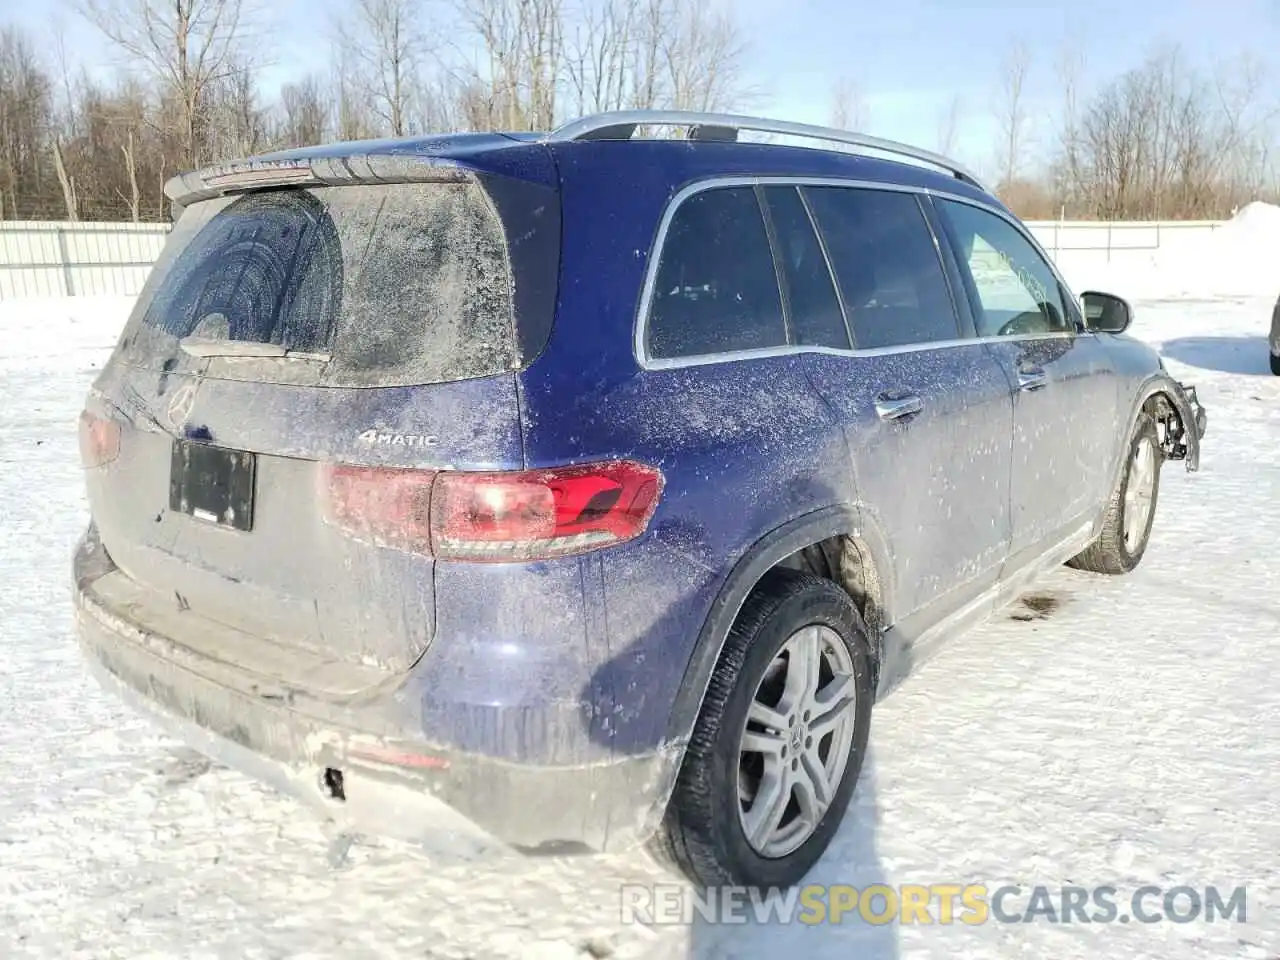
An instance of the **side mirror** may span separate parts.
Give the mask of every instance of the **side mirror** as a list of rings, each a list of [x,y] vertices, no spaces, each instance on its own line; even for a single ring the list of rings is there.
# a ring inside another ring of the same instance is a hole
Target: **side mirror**
[[[1127,301],[1115,295],[1100,292],[1090,291],[1082,294],[1081,299],[1084,311],[1086,329],[1090,331],[1115,334],[1125,333],[1132,321],[1132,309]]]

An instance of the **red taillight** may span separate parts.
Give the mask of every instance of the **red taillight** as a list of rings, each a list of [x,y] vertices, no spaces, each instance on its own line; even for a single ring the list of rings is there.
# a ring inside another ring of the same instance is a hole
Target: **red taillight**
[[[409,469],[371,468],[337,464],[324,467],[326,487],[325,502],[328,520],[357,538],[380,545],[417,552],[430,552],[430,505],[434,472]]]
[[[453,559],[494,562],[544,559],[572,555],[630,540],[644,532],[655,510],[663,479],[657,469],[627,461],[514,473],[441,472],[334,465],[324,468],[328,519],[355,537],[376,543]]]
[[[119,453],[120,445],[120,425],[113,420],[100,417],[86,410],[81,412],[79,419],[79,439],[82,464],[87,469],[94,469],[105,465],[115,460]]]

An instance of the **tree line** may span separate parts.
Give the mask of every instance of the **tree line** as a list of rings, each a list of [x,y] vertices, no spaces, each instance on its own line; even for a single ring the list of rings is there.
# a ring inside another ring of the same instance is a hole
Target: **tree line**
[[[161,220],[168,218],[162,187],[177,172],[232,158],[335,140],[466,130],[544,130],[570,115],[616,109],[728,110],[748,100],[742,32],[730,15],[697,0],[440,0],[428,14],[421,0],[354,0],[329,27],[329,68],[286,83],[270,98],[260,84],[268,39],[262,9],[248,0],[80,0],[78,11],[132,67],[117,80],[105,83],[41,50],[34,38],[13,26],[0,28],[0,219]]]
[[[546,130],[572,116],[612,109],[748,109],[760,93],[749,85],[748,44],[732,12],[701,0],[433,0],[353,0],[318,32],[329,35],[326,67],[268,91],[261,80],[269,63],[269,8],[254,0],[73,0],[80,15],[130,68],[109,81],[71,67],[67,56],[14,26],[0,28],[0,219],[164,220],[168,215],[162,184],[175,173],[227,159],[335,140],[470,130]],[[984,108],[997,120],[999,140],[986,167],[1001,196],[1022,216],[1108,219],[1225,217],[1246,201],[1276,194],[1272,150],[1277,112],[1265,102],[1262,65],[1245,59],[1213,77],[1200,74],[1177,48],[1161,50],[1082,100],[1078,95],[1082,63],[1070,52],[1053,65],[1050,87],[1060,95],[1060,110],[1049,124],[1027,94],[1039,68],[1026,44],[1013,44]],[[871,119],[856,84],[842,76],[831,83],[829,120],[838,127],[866,129]],[[951,153],[965,115],[957,96],[939,115],[936,150]]]
[[[1278,180],[1274,154],[1280,106],[1269,98],[1264,63],[1246,55],[1209,71],[1196,68],[1180,46],[1162,46],[1084,99],[1079,96],[1083,61],[1078,48],[1069,48],[1049,67],[1050,87],[1061,99],[1055,118],[1034,124],[1026,90],[1037,65],[1027,44],[1016,44],[1005,59],[995,110],[1000,136],[996,159],[998,191],[1014,210],[1027,219],[1164,220],[1227,218],[1250,200],[1276,200]]]

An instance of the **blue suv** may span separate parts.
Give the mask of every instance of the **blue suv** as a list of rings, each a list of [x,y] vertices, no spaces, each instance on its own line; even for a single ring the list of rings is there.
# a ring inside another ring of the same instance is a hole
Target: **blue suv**
[[[700,884],[792,885],[830,844],[858,778],[874,703],[934,646],[1018,596],[1033,576],[1063,562],[1111,575],[1132,570],[1147,547],[1164,460],[1197,466],[1205,412],[1148,347],[1126,336],[1130,307],[1109,294],[1074,296],[1027,230],[971,175],[944,157],[839,130],[733,116],[628,112],[585,118],[547,135],[478,134],[335,144],[184,174],[165,186],[176,212],[172,235],[82,413],[79,432],[92,520],[73,559],[78,638],[99,680],[204,752],[310,802],[339,826],[453,848],[565,852],[645,847]],[[743,130],[803,141],[745,143]]]

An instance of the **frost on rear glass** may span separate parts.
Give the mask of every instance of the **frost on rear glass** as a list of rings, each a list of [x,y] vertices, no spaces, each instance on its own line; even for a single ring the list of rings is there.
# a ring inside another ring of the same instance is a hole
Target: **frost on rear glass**
[[[318,382],[333,386],[407,385],[462,379],[501,372],[517,362],[510,269],[501,221],[479,185],[434,183],[348,186],[262,192],[199,204],[188,210],[175,231],[154,288],[124,341],[132,361],[167,367],[185,360],[178,343],[187,336],[274,344],[302,354],[330,354]],[[270,366],[253,364],[251,378],[272,380]],[[292,380],[279,361],[281,381]]]

